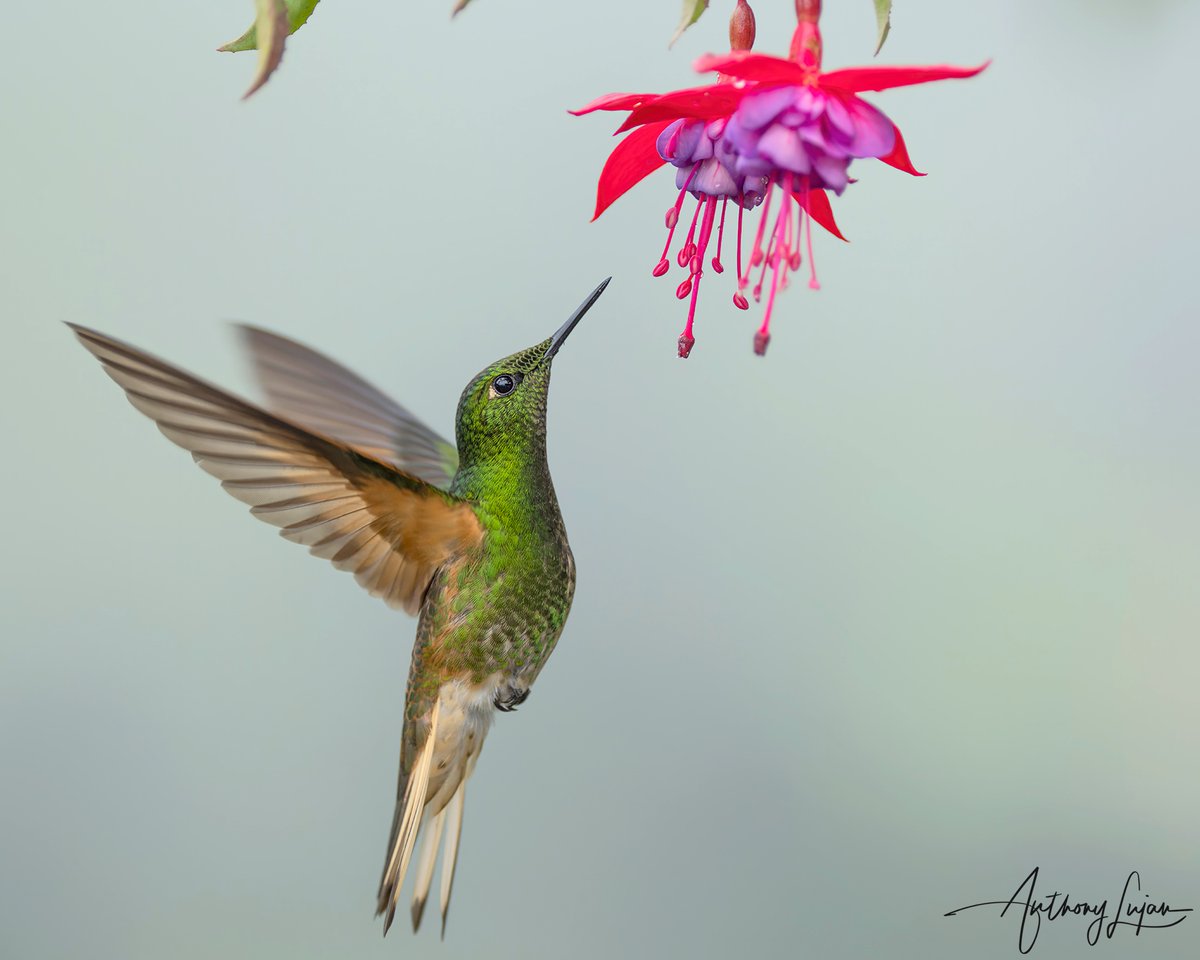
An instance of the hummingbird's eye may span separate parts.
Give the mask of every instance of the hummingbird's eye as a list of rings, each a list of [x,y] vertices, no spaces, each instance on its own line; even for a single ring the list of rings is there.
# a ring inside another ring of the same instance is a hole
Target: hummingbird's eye
[[[502,397],[512,393],[520,381],[522,375],[501,374],[494,378],[490,386],[490,392],[493,397]]]

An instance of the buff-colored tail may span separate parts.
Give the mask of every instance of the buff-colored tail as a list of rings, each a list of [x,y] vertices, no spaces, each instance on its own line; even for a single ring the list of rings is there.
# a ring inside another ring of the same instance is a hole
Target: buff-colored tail
[[[390,928],[419,836],[421,843],[415,866],[411,913],[414,931],[418,930],[433,881],[439,845],[443,850],[440,898],[443,936],[450,901],[461,832],[466,783],[473,770],[492,716],[493,706],[489,693],[457,680],[444,684],[429,716],[427,735],[419,748],[398,799],[377,901],[377,914],[385,914],[384,933]]]

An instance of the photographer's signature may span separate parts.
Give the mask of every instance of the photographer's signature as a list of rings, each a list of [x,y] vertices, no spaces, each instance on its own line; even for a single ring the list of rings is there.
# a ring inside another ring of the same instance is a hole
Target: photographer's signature
[[[1094,947],[1103,935],[1110,940],[1120,927],[1132,927],[1136,936],[1144,930],[1172,927],[1184,921],[1193,908],[1172,907],[1164,901],[1151,901],[1149,893],[1143,893],[1139,871],[1131,871],[1127,877],[1119,899],[1112,911],[1108,899],[1094,903],[1077,899],[1066,893],[1055,892],[1046,897],[1039,896],[1035,891],[1040,869],[1035,867],[1007,901],[987,901],[964,906],[948,912],[944,916],[953,916],[974,908],[989,906],[1002,906],[1001,916],[1007,915],[1010,909],[1020,908],[1021,913],[1018,934],[1018,948],[1022,954],[1028,954],[1036,943],[1043,919],[1051,922],[1069,915],[1082,918],[1093,917],[1086,929],[1087,942]]]

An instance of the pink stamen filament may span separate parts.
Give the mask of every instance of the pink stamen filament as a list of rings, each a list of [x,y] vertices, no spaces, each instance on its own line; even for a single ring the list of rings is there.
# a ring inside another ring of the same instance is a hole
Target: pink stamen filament
[[[716,254],[713,258],[712,262],[712,266],[715,272],[719,273],[723,273],[724,269],[720,259],[723,240],[723,231],[728,200],[728,196],[723,196],[720,217],[720,222],[718,227],[717,248]]]
[[[819,290],[820,286],[815,269],[815,263],[812,250],[812,218],[811,215],[805,218],[804,224],[806,239],[807,254],[810,270],[810,275],[809,288],[813,290]]]
[[[699,164],[696,163],[680,191],[673,207],[669,209],[666,215],[666,222],[669,232],[660,259],[652,272],[655,277],[659,277],[665,274],[669,268],[669,262],[667,256],[678,221],[681,208],[689,186],[699,169]]]
[[[789,265],[791,271],[798,271],[802,263],[802,259],[799,247],[803,233],[804,207],[801,203],[797,202],[797,215],[794,236],[794,246],[792,247]],[[793,242],[789,239],[789,243]]]
[[[742,201],[744,200],[744,194],[739,194],[738,201],[738,216],[736,262],[738,282],[739,289],[745,285],[745,281],[742,280],[742,235],[744,208]]]
[[[789,190],[785,193],[783,202],[786,209],[786,214],[783,232],[783,241],[777,253],[777,268],[781,273],[780,288],[786,290],[789,283],[789,276],[793,255],[793,236],[792,227],[790,183]]]
[[[763,206],[762,217],[756,233],[751,255],[750,268],[756,267],[763,257],[763,253],[761,244],[773,196],[774,181],[772,180],[768,187]],[[746,274],[739,277],[739,286],[743,287],[749,282],[749,269]]]
[[[762,323],[755,341],[757,352],[765,352],[766,342],[769,337],[769,329],[770,319],[781,278],[787,269],[783,264],[785,258],[780,257],[776,262],[773,272],[772,281]],[[786,235],[787,227],[790,223],[790,214],[787,201],[789,196],[785,191],[785,197],[774,228],[772,247],[778,247],[786,244]]]
[[[677,260],[680,267],[687,267],[695,252],[694,240],[697,223],[701,209],[704,205],[704,201],[707,195],[702,195],[697,202],[685,243],[678,253]]]
[[[694,343],[693,328],[698,299],[699,287],[703,272],[702,267],[694,270],[691,278],[694,282],[691,288],[691,299],[685,328],[680,338],[680,354],[686,357]],[[706,197],[704,215],[700,230],[697,259],[702,263],[710,240],[716,212],[716,197]]]

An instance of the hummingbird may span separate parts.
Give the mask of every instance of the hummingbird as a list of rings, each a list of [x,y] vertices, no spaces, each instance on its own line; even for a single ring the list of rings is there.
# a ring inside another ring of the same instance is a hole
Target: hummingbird
[[[524,702],[564,628],[575,590],[576,570],[546,459],[547,398],[553,359],[573,329],[605,289],[611,277],[600,284],[550,338],[488,365],[466,385],[458,404],[454,446],[372,385],[328,357],[287,338],[251,326],[238,327],[266,400],[265,408],[250,403],[126,343],[75,324],[68,325],[137,408],[259,518],[279,527],[281,535],[353,574],[372,595],[419,617],[405,695],[397,798],[376,905],[387,935],[419,837],[411,902],[413,931],[419,928],[441,848],[440,907],[444,937],[460,840],[466,787],[496,712],[509,712]]]

